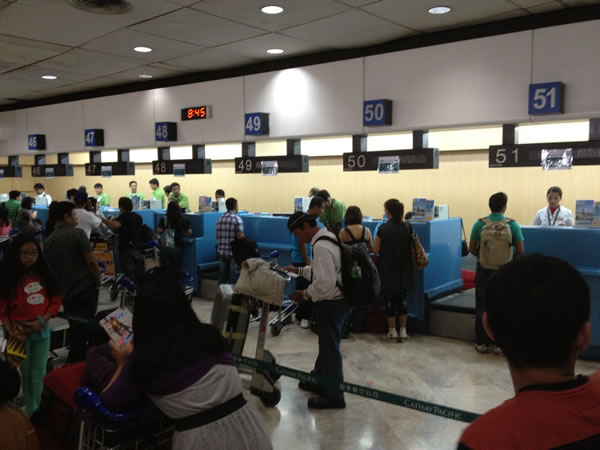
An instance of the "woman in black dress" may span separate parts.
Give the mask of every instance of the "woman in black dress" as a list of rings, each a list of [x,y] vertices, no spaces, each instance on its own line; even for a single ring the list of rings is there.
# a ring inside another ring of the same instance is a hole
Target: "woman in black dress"
[[[166,216],[161,219],[157,228],[157,232],[160,236],[164,233],[172,233],[172,239],[166,240],[161,240],[161,265],[166,267],[169,266],[181,269],[183,261],[183,237],[192,236],[192,231],[190,222],[184,217],[178,204],[174,202],[170,202],[167,209]]]
[[[406,331],[407,315],[406,296],[410,281],[411,273],[411,239],[412,229],[409,224],[403,220],[404,212],[404,205],[396,199],[389,199],[384,204],[385,213],[388,218],[387,222],[380,227],[377,233],[374,248],[374,253],[378,254],[377,263],[380,275],[382,292],[385,303],[388,328],[387,338],[402,342],[409,337]]]

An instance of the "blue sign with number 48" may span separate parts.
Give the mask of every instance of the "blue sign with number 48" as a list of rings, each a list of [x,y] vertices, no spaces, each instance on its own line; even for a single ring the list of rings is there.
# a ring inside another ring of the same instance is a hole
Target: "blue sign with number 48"
[[[562,82],[548,82],[550,83],[529,84],[529,100],[528,115],[562,113],[563,109],[563,93],[564,91]]]

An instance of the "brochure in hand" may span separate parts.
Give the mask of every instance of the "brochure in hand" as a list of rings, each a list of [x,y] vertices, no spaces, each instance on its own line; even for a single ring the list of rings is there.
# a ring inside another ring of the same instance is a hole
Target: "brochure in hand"
[[[116,343],[120,345],[127,344],[133,340],[132,321],[132,313],[125,308],[119,308],[100,320],[100,325],[104,328],[110,338]]]

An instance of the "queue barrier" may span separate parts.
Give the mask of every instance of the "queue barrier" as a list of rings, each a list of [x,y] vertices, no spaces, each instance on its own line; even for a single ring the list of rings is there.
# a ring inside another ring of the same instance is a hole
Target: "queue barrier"
[[[247,357],[234,355],[235,361],[240,365],[268,372],[275,373],[302,381],[308,381],[324,387],[333,388],[338,388],[347,393],[352,394],[379,401],[437,416],[462,422],[470,423],[480,416],[479,414],[419,400],[346,382],[340,383],[325,377],[318,376],[292,368],[269,362]]]

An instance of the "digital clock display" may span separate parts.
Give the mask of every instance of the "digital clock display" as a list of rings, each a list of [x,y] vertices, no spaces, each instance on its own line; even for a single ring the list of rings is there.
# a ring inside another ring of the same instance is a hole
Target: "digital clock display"
[[[181,110],[181,121],[193,120],[197,120],[206,119],[211,117],[211,108],[209,104],[204,106],[198,106],[186,108]]]

